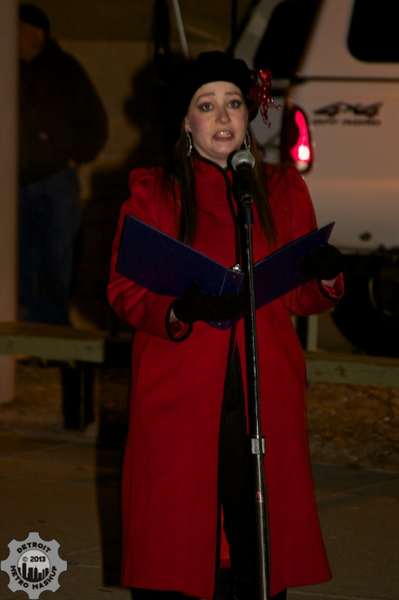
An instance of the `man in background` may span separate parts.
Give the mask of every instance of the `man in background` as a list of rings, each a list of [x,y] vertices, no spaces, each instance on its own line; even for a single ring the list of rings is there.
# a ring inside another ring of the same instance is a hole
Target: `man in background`
[[[105,144],[108,133],[107,117],[102,103],[90,79],[76,59],[64,51],[51,36],[49,19],[41,9],[31,4],[24,4],[19,7],[20,108],[19,125],[19,163],[20,197],[19,215],[20,231],[20,301],[23,319],[34,322],[44,322],[56,324],[69,324],[69,303],[73,270],[74,245],[80,222],[80,203],[77,167],[94,159]]]

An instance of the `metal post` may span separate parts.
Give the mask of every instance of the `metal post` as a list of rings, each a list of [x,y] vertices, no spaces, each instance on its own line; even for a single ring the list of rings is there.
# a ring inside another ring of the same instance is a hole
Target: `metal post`
[[[183,21],[178,0],[172,0],[172,2],[175,14],[176,21],[176,25],[183,53],[187,57],[189,56],[189,52],[188,45],[185,33]]]
[[[13,0],[0,0],[0,70],[2,74],[2,89],[0,119],[0,173],[1,191],[0,214],[0,276],[1,280],[0,303],[0,321],[15,321],[16,311],[16,217],[17,196],[16,175],[16,148],[17,130],[16,119],[18,102],[17,101],[17,3]],[[15,372],[14,359],[0,356],[0,403],[10,401],[14,394],[14,380]]]
[[[236,39],[238,27],[238,0],[231,0],[230,5],[230,46],[234,46]]]

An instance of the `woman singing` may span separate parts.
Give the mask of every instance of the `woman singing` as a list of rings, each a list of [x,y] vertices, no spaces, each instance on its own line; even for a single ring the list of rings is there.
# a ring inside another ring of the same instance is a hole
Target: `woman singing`
[[[229,546],[233,597],[237,600],[254,600],[258,597],[254,503],[251,491],[251,458],[248,438],[243,317],[244,309],[241,297],[216,298],[203,294],[194,286],[179,298],[155,294],[117,273],[115,267],[124,217],[129,214],[188,244],[228,268],[239,262],[237,235],[237,206],[232,187],[232,174],[228,159],[232,152],[247,146],[257,156],[248,126],[260,104],[264,112],[267,90],[242,61],[220,52],[207,52],[179,67],[174,84],[173,116],[178,115],[181,135],[163,168],[134,169],[130,178],[131,195],[122,208],[114,245],[108,296],[114,311],[135,329],[132,359],[132,376],[129,429],[123,473],[123,585],[134,589],[134,598],[213,598],[219,560],[221,535],[225,535]],[[315,502],[308,447],[305,401],[306,376],[304,359],[292,321],[292,315],[308,315],[330,309],[343,292],[339,252],[330,245],[313,255],[311,281],[256,310],[262,427],[266,441],[265,470],[269,507],[271,559],[271,597],[283,600],[289,587],[319,583],[330,578]],[[255,195],[253,240],[255,261],[316,228],[314,210],[303,178],[292,168],[264,166],[257,158],[254,174]],[[233,321],[231,328],[217,328],[208,321]]]

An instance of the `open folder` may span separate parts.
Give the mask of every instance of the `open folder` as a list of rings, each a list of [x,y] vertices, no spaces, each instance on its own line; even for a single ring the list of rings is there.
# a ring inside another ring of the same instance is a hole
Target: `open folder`
[[[177,297],[182,295],[193,283],[197,284],[202,292],[213,295],[238,294],[243,284],[244,274],[239,266],[225,267],[198,251],[134,217],[128,214],[124,222],[116,268],[119,273],[153,292]],[[306,282],[308,278],[301,268],[302,259],[328,242],[334,222],[290,242],[254,264],[254,280],[256,307],[262,306]],[[220,323],[220,328],[228,325]]]

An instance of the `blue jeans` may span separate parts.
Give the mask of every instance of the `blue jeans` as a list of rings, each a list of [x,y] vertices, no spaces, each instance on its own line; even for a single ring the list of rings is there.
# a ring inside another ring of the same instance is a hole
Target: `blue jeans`
[[[75,169],[70,168],[55,174],[47,178],[21,188],[19,200],[19,257],[20,279],[19,297],[24,311],[24,319],[28,321],[58,324],[69,324],[68,312],[73,265],[74,246],[80,222],[79,185]]]

